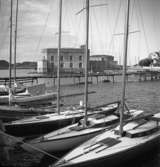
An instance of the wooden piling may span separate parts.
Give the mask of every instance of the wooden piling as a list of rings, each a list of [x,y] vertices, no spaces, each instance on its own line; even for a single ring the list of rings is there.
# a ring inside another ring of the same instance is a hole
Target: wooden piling
[[[99,81],[98,80],[98,76],[96,76],[97,81],[97,85]]]

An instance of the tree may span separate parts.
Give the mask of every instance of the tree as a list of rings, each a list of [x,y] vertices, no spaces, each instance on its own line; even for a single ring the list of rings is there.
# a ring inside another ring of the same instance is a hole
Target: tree
[[[139,63],[140,66],[149,66],[153,63],[153,59],[151,58],[147,58],[140,60]]]
[[[0,67],[1,69],[5,69],[9,67],[9,63],[5,60],[0,60]]]

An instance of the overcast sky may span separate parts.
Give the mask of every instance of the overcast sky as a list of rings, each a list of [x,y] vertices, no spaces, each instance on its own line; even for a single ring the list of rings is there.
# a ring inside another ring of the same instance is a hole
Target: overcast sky
[[[24,61],[36,61],[42,59],[42,55],[41,50],[44,48],[53,47],[57,47],[58,17],[58,0],[19,0],[18,36],[17,51],[17,61],[21,62]],[[124,14],[125,4],[126,0],[90,0],[90,5],[102,4],[102,7],[90,7],[90,48],[92,54],[111,54],[116,58],[114,59],[122,62],[123,44]],[[129,45],[128,64],[135,64],[140,59],[147,57],[150,52],[158,51],[160,47],[159,37],[160,37],[160,0],[131,0],[130,15],[130,32],[137,32],[129,34]],[[85,6],[85,0],[63,0],[62,37],[62,47],[78,47],[82,44],[84,44],[85,38],[85,11],[84,11],[77,15],[75,14]],[[0,13],[0,59],[9,59],[9,27],[10,5],[10,0],[1,0]],[[15,9],[16,0],[13,0],[13,14],[14,12],[13,18],[15,21]],[[13,33],[15,22],[14,20],[13,23]],[[123,33],[120,35],[116,34]]]

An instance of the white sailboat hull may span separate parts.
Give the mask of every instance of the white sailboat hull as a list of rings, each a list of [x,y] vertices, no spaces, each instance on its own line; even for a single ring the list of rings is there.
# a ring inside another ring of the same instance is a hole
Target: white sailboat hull
[[[136,137],[130,138],[125,136],[123,137],[119,137],[121,136],[115,134],[114,131],[111,131],[105,132],[86,142],[80,146],[73,150],[54,165],[54,166],[59,167],[74,167],[103,166],[113,166],[123,162],[125,162],[131,159],[135,158],[149,150],[158,145],[160,141],[160,131],[158,130],[157,130],[151,134],[145,135],[141,137]],[[153,126],[152,122],[151,124],[147,124],[143,127],[144,129],[143,130],[148,127]],[[141,131],[143,129],[138,129]]]
[[[41,150],[43,150],[47,152],[64,152],[70,150],[84,142],[89,139],[101,133],[105,130],[106,130],[107,126],[112,125],[118,122],[119,121],[119,117],[118,116],[113,114],[108,116],[102,115],[98,114],[100,115],[89,117],[88,118],[88,127],[84,127],[83,122],[81,119],[81,123],[78,123],[62,128],[47,134],[35,139],[28,141],[27,144],[23,144],[22,147],[26,150],[30,152],[35,152],[40,149]],[[131,110],[131,114],[130,117],[131,119],[136,117],[137,115],[142,113],[142,111],[138,110]],[[31,145],[31,147],[28,146]]]
[[[4,95],[0,96],[0,104],[8,104],[9,102],[9,95]],[[30,95],[26,90],[25,92],[19,93],[18,92],[15,96],[15,98],[20,97],[22,98],[23,96],[24,98],[30,96]]]
[[[94,130],[90,130],[92,131],[85,134],[81,134],[73,136],[61,138],[62,139],[55,139],[38,143],[32,144],[33,143],[23,144],[22,146],[26,151],[31,152],[37,152],[37,148],[44,151],[49,152],[53,152],[57,153],[60,152],[64,152],[74,148],[75,147],[79,145],[85,141],[97,135],[101,132],[102,132],[104,128],[95,128]],[[28,144],[32,145],[32,147],[29,147]],[[36,149],[33,149],[34,148]]]
[[[50,100],[54,101],[52,100],[56,100],[57,94],[55,93],[46,93],[46,94],[31,96],[24,96],[26,97],[21,96],[17,96],[12,99],[11,102],[17,104],[22,105],[20,104],[24,105],[26,105],[24,104],[30,105],[34,103],[38,104],[40,102],[44,103],[42,102],[49,100]]]
[[[112,155],[106,156],[92,160],[93,161],[85,161],[81,163],[79,163],[60,165],[62,167],[90,167],[88,166],[97,167],[104,167],[109,166],[109,167],[121,164],[126,162],[130,162],[128,161],[131,160],[137,157],[142,155],[148,151],[152,150],[152,149],[157,147],[159,143],[160,138],[156,136],[156,137],[151,140],[148,141],[140,145],[134,146],[134,147],[127,150],[121,151],[123,152],[116,153]],[[54,165],[52,166],[57,167],[57,165]]]

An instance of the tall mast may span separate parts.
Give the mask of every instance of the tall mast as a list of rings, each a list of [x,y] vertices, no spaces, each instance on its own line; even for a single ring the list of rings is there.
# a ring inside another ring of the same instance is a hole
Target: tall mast
[[[16,64],[17,50],[17,33],[18,19],[18,0],[17,0],[16,7],[16,18],[15,31],[15,42],[14,55],[14,82],[16,82]]]
[[[9,63],[9,87],[11,90],[11,84],[12,72],[11,68],[12,60],[12,13],[13,5],[12,0],[10,0],[10,50]]]
[[[86,40],[85,55],[85,98],[84,96],[85,102],[85,127],[87,124],[87,116],[88,100],[88,66],[89,54],[88,50],[89,40],[89,0],[86,0]]]
[[[128,41],[129,27],[129,16],[130,0],[127,0],[127,4],[126,13],[124,32],[124,48],[123,63],[123,75],[122,90],[122,91],[121,108],[122,106],[121,110],[120,115],[120,133],[122,137],[123,134],[123,115],[125,108],[125,96],[126,80],[126,76],[127,60],[128,45]]]
[[[61,51],[60,53],[61,47],[61,31],[62,17],[62,0],[59,0],[59,23],[58,38],[58,48],[57,63],[57,111],[59,115],[60,113],[60,61]]]

